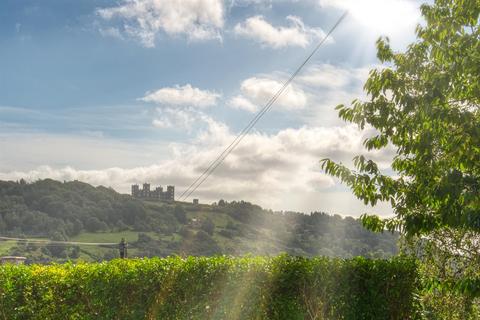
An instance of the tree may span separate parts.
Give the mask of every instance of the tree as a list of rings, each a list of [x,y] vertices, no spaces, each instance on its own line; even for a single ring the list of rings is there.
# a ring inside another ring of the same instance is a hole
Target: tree
[[[189,254],[196,255],[204,255],[209,256],[222,253],[222,249],[214,239],[207,233],[200,229],[196,234],[189,247]]]
[[[209,218],[207,217],[203,222],[202,220],[201,229],[204,231],[208,234],[211,235],[213,235],[215,229],[215,225],[213,221]]]
[[[443,228],[432,232],[427,236],[402,238],[402,252],[412,254],[420,260],[420,271],[422,275],[424,286],[422,294],[422,303],[425,313],[429,315],[429,319],[480,319],[480,281],[478,272],[480,268],[480,243],[478,235],[468,230]]]
[[[379,150],[393,146],[397,151],[391,164],[394,174],[388,175],[381,172],[375,162],[362,155],[353,158],[356,171],[327,159],[322,160],[322,167],[329,174],[339,178],[350,187],[355,195],[367,204],[375,205],[379,201],[389,201],[396,217],[383,220],[375,216],[363,215],[364,226],[377,231],[399,229],[408,235],[420,235],[444,228],[465,229],[478,233],[480,229],[480,47],[479,19],[480,5],[478,0],[438,0],[432,5],[422,5],[421,11],[427,25],[416,27],[417,41],[411,44],[404,53],[396,53],[391,49],[388,38],[378,39],[377,44],[377,55],[380,61],[387,64],[385,68],[372,70],[364,87],[369,97],[368,101],[354,100],[351,106],[339,105],[337,109],[342,119],[356,124],[361,128],[374,127],[378,134],[363,141],[367,150]]]
[[[417,27],[417,40],[403,53],[393,52],[387,38],[377,40],[377,56],[387,67],[371,71],[364,88],[369,97],[368,101],[354,100],[351,106],[338,105],[339,116],[346,121],[357,124],[360,128],[373,127],[378,133],[363,142],[367,150],[380,150],[393,147],[396,152],[391,164],[392,174],[382,173],[376,163],[361,154],[353,159],[355,170],[327,159],[322,160],[322,167],[328,173],[339,178],[352,189],[353,193],[366,204],[374,205],[379,201],[389,201],[394,211],[394,218],[382,219],[373,215],[362,215],[362,223],[373,231],[400,230],[404,234],[405,248],[422,260],[423,278],[433,280],[436,287],[423,293],[422,302],[432,319],[478,319],[480,304],[473,299],[480,294],[480,279],[477,274],[480,267],[480,114],[480,39],[479,24],[480,2],[476,0],[436,0],[433,5],[422,5],[421,11],[427,25]]]
[[[85,227],[87,231],[92,232],[102,231],[107,229],[107,227],[105,223],[101,221],[96,217],[88,217],[88,218],[85,224]]]
[[[69,255],[69,258],[73,259],[77,259],[79,257],[80,253],[80,247],[78,246],[73,246]]]
[[[189,221],[188,220],[185,210],[182,205],[177,204],[174,209],[174,215],[178,222],[185,224]]]
[[[138,233],[138,238],[137,242],[140,243],[149,243],[153,241],[153,238],[148,235],[149,234],[143,233]]]

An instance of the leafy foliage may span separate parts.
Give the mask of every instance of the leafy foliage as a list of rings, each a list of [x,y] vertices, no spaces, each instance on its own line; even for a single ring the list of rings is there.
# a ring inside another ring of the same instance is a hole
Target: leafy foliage
[[[370,260],[359,258],[348,260],[322,258],[308,259],[283,255],[275,258],[233,258],[223,257],[182,259],[177,257],[162,259],[115,260],[98,264],[72,264],[45,266],[0,266],[0,317],[13,320],[46,319],[243,319],[396,319],[400,320],[417,318],[420,309],[415,297],[418,289],[417,264],[412,260],[397,257],[391,260]]]
[[[405,238],[402,242],[403,251],[411,253],[420,260],[419,270],[424,283],[422,294],[422,302],[424,306],[426,319],[480,319],[480,240],[470,231],[451,229],[442,229],[432,233],[427,237],[417,237]]]
[[[373,215],[363,215],[362,222],[367,228],[374,231],[399,230],[405,235],[408,250],[422,261],[421,273],[427,289],[421,293],[427,319],[478,319],[480,306],[478,298],[480,291],[479,259],[480,219],[480,37],[479,25],[480,5],[479,0],[437,0],[431,5],[423,4],[421,9],[426,25],[417,27],[417,40],[403,53],[393,52],[387,39],[379,39],[377,43],[377,56],[386,67],[371,71],[364,88],[369,97],[368,101],[355,100],[351,106],[339,105],[337,109],[341,118],[362,128],[373,127],[378,133],[363,142],[369,152],[393,147],[396,152],[390,167],[395,172],[387,174],[381,172],[377,164],[363,155],[354,158],[354,170],[328,159],[322,160],[322,167],[328,173],[339,178],[352,189],[353,193],[367,204],[375,205],[379,201],[390,202],[396,216],[385,220]]]
[[[397,178],[382,173],[374,162],[361,155],[354,159],[355,171],[327,159],[323,160],[322,165],[326,172],[339,178],[350,187],[355,195],[373,206],[379,201],[388,201],[392,206],[397,217],[384,220],[374,217],[364,216],[365,225],[373,230],[401,230],[410,235],[425,234],[444,227],[464,228],[478,232],[480,228],[480,39],[479,22],[480,4],[478,0],[436,0],[433,5],[422,5],[421,10],[427,25],[417,27],[417,41],[409,46],[405,53],[395,53],[390,47],[388,38],[377,41],[377,53],[379,60],[387,65],[383,69],[372,70],[364,87],[369,97],[368,101],[355,100],[351,106],[338,105],[339,116],[346,121],[358,124],[360,128],[373,127],[379,133],[363,142],[367,150],[377,150],[392,146],[397,150],[391,165]]]

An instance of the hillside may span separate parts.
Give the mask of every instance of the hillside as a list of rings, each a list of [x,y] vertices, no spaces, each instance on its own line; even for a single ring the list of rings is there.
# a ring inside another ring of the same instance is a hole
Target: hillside
[[[0,181],[0,235],[5,236],[88,242],[119,242],[123,236],[129,243],[129,256],[206,255],[224,254],[233,255],[272,255],[284,252],[296,255],[309,256],[320,255],[346,257],[361,255],[384,257],[397,253],[397,236],[389,233],[377,234],[365,230],[357,219],[317,212],[308,215],[292,212],[273,212],[247,202],[226,202],[222,200],[211,205],[176,202],[165,202],[143,201],[116,192],[109,188],[92,186],[78,181],[62,182],[47,179],[32,183]],[[110,259],[119,255],[116,246],[73,246],[43,245],[32,243],[4,241],[0,243],[0,255],[10,254],[27,256],[30,260],[40,262],[73,260],[77,259],[90,260]]]

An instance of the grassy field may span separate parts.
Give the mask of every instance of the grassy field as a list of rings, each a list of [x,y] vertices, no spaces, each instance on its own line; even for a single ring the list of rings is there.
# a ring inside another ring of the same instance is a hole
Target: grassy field
[[[138,240],[138,232],[134,231],[122,231],[120,232],[96,233],[85,232],[71,238],[70,241],[87,242],[100,242],[119,243],[123,237],[128,242],[133,242]],[[155,233],[144,232],[154,237]]]
[[[120,232],[98,233],[93,233],[85,232],[71,238],[70,241],[81,242],[108,243],[119,243],[123,237],[129,243],[137,242],[139,232],[133,231],[122,231]],[[84,245],[80,247],[81,249],[79,258],[86,261],[93,260],[99,260],[103,258],[106,253],[117,256],[118,254],[118,247],[114,245],[108,247],[92,246]],[[135,257],[138,253],[137,249],[130,247],[128,250],[128,254]],[[157,238],[156,234],[152,232],[142,232],[153,238]]]
[[[69,239],[69,241],[76,242],[99,243],[114,243],[116,244],[120,242],[122,238],[125,238],[127,242],[132,243],[137,241],[139,232],[133,231],[124,231],[120,232],[98,233],[85,232]],[[114,245],[104,247],[100,246],[80,245],[80,252],[79,259],[86,261],[100,260],[104,257],[106,253],[117,256],[118,252],[118,247]],[[9,255],[11,254],[11,249],[17,246],[17,241],[0,241],[0,256]],[[134,248],[129,248],[129,255],[137,255],[138,250]],[[153,238],[157,238],[159,236],[152,232],[142,232]],[[48,240],[45,238],[34,238],[37,239]]]
[[[14,241],[1,241],[0,244],[0,256],[7,255],[10,249],[16,245],[16,242]]]
[[[10,254],[10,250],[16,246],[18,245],[17,241],[11,240],[4,240],[0,241],[0,256],[8,255]],[[36,239],[43,240],[47,240],[46,238],[38,237],[30,237],[30,239]]]

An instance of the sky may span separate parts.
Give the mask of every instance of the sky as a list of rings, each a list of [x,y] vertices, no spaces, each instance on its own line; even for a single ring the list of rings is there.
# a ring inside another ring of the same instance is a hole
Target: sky
[[[129,193],[131,184],[149,182],[153,185],[175,185],[177,197],[195,180],[261,109],[346,10],[350,13],[269,111],[222,164],[191,196],[207,204],[221,199],[249,201],[274,210],[310,212],[317,211],[357,217],[366,212],[387,216],[392,213],[387,204],[368,209],[337,180],[323,173],[319,161],[328,158],[350,165],[354,155],[364,154],[377,161],[387,174],[394,150],[390,148],[367,154],[362,146],[363,139],[375,133],[372,129],[362,130],[340,120],[334,109],[336,105],[366,98],[362,88],[370,69],[382,67],[376,58],[375,41],[381,36],[388,36],[395,50],[404,50],[415,38],[414,27],[421,22],[418,0],[81,0],[1,0],[0,5],[0,180],[53,178],[61,181],[80,180],[96,185],[109,186],[122,193]]]

